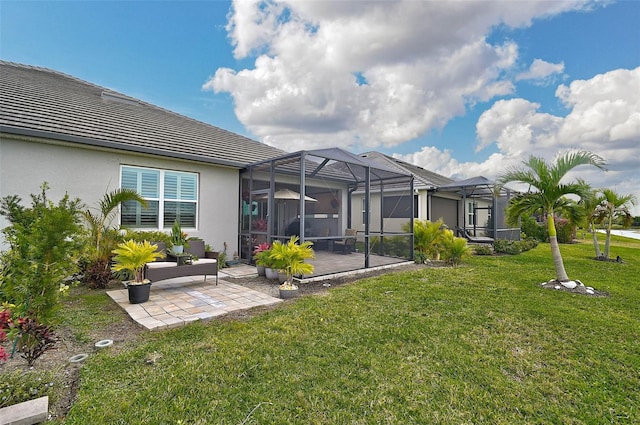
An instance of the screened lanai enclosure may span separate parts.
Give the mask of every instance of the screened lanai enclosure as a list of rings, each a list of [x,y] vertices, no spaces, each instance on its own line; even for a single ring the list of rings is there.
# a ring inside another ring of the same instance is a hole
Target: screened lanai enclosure
[[[506,218],[506,208],[513,195],[511,190],[507,188],[496,189],[496,183],[482,176],[479,176],[454,182],[438,187],[438,191],[453,193],[461,197],[462,214],[456,214],[457,219],[456,228],[472,236],[486,236],[495,239],[520,240],[520,227],[509,227]]]
[[[413,258],[413,176],[373,162],[338,148],[298,152],[252,164],[241,173],[240,234],[241,260],[251,263],[254,247],[263,242],[286,241],[293,235],[299,236],[301,242],[311,241],[316,255],[314,276],[409,261]],[[358,211],[364,220],[353,223],[352,213]],[[363,193],[362,201],[353,202],[353,193]],[[406,225],[399,230],[398,221]]]

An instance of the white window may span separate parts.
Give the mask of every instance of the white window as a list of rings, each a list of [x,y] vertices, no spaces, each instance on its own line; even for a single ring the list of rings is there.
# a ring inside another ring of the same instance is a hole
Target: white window
[[[121,217],[121,225],[136,228],[163,229],[171,228],[175,219],[177,218],[183,228],[197,228],[198,175],[194,173],[126,166],[121,167],[121,187],[135,190],[148,201],[145,209],[136,202],[128,202],[123,205]]]
[[[475,217],[476,217],[475,213],[475,209],[476,205],[474,202],[469,202],[468,205],[468,221],[467,225],[468,225],[472,226],[476,224],[475,221]]]

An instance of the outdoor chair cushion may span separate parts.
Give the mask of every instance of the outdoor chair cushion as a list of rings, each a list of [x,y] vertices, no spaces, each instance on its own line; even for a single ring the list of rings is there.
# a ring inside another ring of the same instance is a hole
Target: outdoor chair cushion
[[[354,229],[345,229],[345,238],[333,242],[333,252],[340,252],[345,254],[353,252],[355,250],[356,238],[357,231]]]

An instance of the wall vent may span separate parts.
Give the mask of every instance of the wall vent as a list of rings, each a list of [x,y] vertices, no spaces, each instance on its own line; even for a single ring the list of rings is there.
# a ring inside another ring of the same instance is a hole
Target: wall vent
[[[140,103],[134,99],[120,94],[119,93],[103,91],[101,94],[102,99],[115,102],[132,105],[136,106],[140,106]]]

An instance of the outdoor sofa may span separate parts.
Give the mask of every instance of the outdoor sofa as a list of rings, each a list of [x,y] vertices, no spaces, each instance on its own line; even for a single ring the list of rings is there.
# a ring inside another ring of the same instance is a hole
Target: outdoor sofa
[[[217,286],[218,282],[218,263],[216,258],[206,258],[204,241],[200,240],[190,240],[185,248],[185,254],[190,254],[189,264],[179,264],[178,257],[173,256],[169,252],[166,258],[146,264],[146,278],[154,282],[162,280],[180,277],[204,275],[205,282],[207,276],[215,276]],[[158,251],[167,253],[166,243],[156,242],[158,246]]]

